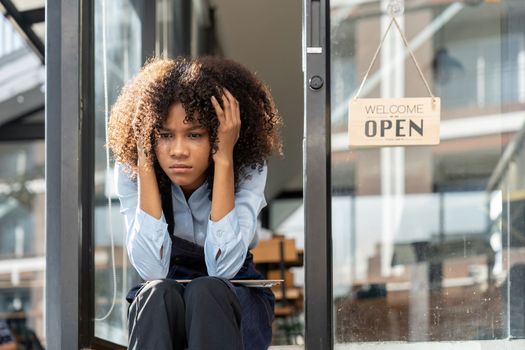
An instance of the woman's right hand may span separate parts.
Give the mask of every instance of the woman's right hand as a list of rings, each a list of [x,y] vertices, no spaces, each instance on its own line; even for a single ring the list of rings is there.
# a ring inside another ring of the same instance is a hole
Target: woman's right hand
[[[150,162],[144,150],[142,142],[143,137],[141,129],[141,124],[140,120],[136,117],[135,117],[132,122],[132,128],[134,135],[134,139],[136,143],[137,159],[137,167],[146,165]]]
[[[145,152],[140,142],[137,142],[136,146],[137,150],[137,166],[140,167],[149,164],[149,160],[145,153]]]

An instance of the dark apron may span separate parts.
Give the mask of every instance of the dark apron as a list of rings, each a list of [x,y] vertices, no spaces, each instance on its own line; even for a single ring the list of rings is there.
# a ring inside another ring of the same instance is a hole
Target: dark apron
[[[241,325],[244,347],[251,350],[267,349],[271,342],[272,336],[272,324],[274,316],[273,312],[275,300],[273,293],[270,288],[253,288],[233,284],[225,280],[238,297],[242,311]],[[166,279],[194,279],[199,277],[208,276],[205,261],[204,250],[201,246],[172,235],[172,245],[169,271]],[[242,267],[232,280],[244,280],[263,279],[263,275],[256,270],[253,261],[253,256],[249,250]],[[146,282],[144,282],[131,288],[125,299],[131,304]]]

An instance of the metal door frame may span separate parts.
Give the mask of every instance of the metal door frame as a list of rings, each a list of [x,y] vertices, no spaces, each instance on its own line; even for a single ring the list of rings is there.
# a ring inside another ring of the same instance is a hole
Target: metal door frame
[[[305,329],[306,349],[326,350],[333,348],[332,281],[331,201],[331,153],[330,100],[330,0],[303,0],[303,62],[304,84],[304,108],[305,112],[303,147],[303,151],[305,236],[305,310],[306,324]]]

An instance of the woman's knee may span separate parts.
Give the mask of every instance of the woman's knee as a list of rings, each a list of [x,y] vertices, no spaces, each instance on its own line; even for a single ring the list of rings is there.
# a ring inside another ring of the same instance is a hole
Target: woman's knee
[[[150,298],[163,298],[167,296],[170,297],[180,297],[183,293],[183,287],[177,282],[173,280],[167,279],[159,279],[157,280],[148,281],[144,287],[139,291],[138,296],[142,296],[146,295]]]
[[[187,286],[184,293],[184,297],[187,302],[189,299],[200,300],[209,296],[217,296],[226,293],[234,293],[230,289],[226,282],[218,278],[214,277],[206,277],[202,277],[195,279],[190,283]]]
[[[157,335],[161,334],[165,335],[171,332],[175,332],[180,339],[184,339],[184,325],[185,309],[183,297],[183,287],[174,280],[163,279],[159,280],[148,281],[138,293],[129,310],[128,321],[128,330],[130,338],[130,344],[137,344],[138,340],[142,345],[137,347],[141,349],[152,349],[158,347],[153,345],[145,346],[143,342],[157,342]],[[163,345],[158,348],[168,348]]]

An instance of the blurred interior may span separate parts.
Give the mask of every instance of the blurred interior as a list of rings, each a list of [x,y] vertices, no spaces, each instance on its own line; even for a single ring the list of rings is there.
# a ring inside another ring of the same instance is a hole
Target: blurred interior
[[[389,20],[386,1],[332,2],[332,222],[334,281],[335,343],[401,341],[455,341],[521,338],[525,335],[523,300],[525,287],[524,176],[525,153],[523,149],[525,113],[525,27],[521,19],[525,11],[525,3],[517,1],[406,1],[404,5],[404,16],[399,19],[426,78],[435,94],[441,97],[441,143],[437,146],[350,149],[346,146],[347,102],[359,84]],[[366,97],[428,97],[426,90],[397,32],[391,31],[379,56],[381,61],[372,70],[363,91]]]

